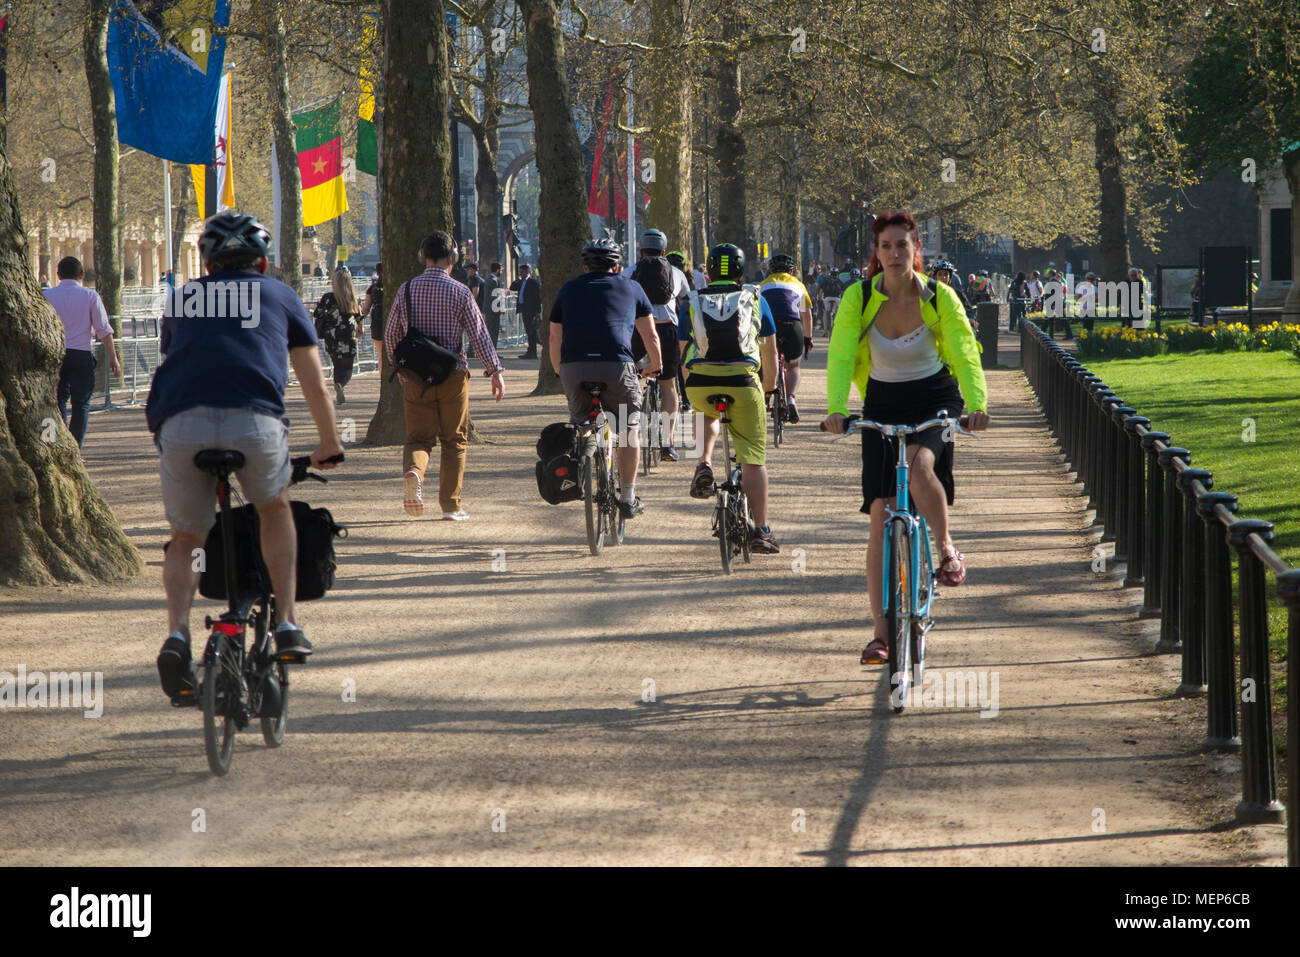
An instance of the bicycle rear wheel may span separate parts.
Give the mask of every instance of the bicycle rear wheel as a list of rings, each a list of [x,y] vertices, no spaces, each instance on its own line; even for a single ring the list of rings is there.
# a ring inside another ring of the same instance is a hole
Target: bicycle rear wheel
[[[772,435],[774,447],[779,447],[782,441],[785,418],[786,395],[785,386],[784,369],[778,369],[777,388],[772,398],[773,431]]]
[[[732,564],[733,554],[730,507],[726,492],[721,492],[715,511],[715,522],[719,543],[722,566],[724,574],[730,575],[732,571]]]
[[[741,545],[741,553],[744,563],[752,563],[750,524],[747,497],[743,492],[736,495],[736,504],[734,510],[737,532],[739,536]]]
[[[288,700],[288,675],[287,666],[281,662],[277,662],[273,673],[268,676],[268,681],[275,681],[278,685],[278,692],[280,703],[278,715],[261,717],[261,728],[264,740],[268,748],[276,748],[282,745],[287,722]],[[263,696],[267,693],[264,689]]]
[[[223,638],[215,638],[218,642],[216,660],[205,671],[200,691],[200,701],[203,717],[205,748],[210,769],[216,776],[223,776],[229,772],[232,763],[235,732],[234,708],[238,698],[238,663],[228,641]]]
[[[651,469],[658,463],[659,446],[658,442],[659,422],[659,387],[657,381],[651,380],[646,389],[642,415],[645,425],[642,436],[641,453],[643,472],[648,476]]]
[[[901,712],[909,700],[912,686],[911,663],[913,649],[910,632],[911,616],[909,580],[911,544],[906,523],[899,518],[890,524],[890,545],[887,557],[887,573],[886,577],[888,609],[886,615],[889,636],[888,643],[889,665],[891,672],[891,702],[896,712]]]
[[[598,499],[598,493],[602,486],[598,474],[598,470],[603,470],[603,459],[594,454],[590,454],[584,457],[583,473],[585,514],[586,520],[587,540],[591,554],[597,556],[601,554],[604,545],[603,534],[604,513],[602,504]]]

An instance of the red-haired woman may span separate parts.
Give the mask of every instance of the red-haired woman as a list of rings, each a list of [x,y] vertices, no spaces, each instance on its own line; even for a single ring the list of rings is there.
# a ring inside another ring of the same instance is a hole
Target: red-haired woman
[[[988,428],[987,393],[976,340],[956,293],[948,285],[931,280],[922,271],[919,230],[913,216],[899,209],[878,217],[873,224],[873,247],[867,278],[843,292],[828,348],[827,384],[829,413],[823,428],[838,435],[844,433],[851,385],[864,397],[863,417],[888,424],[915,425],[945,409],[955,417],[966,406],[971,431]],[[943,429],[931,429],[909,439],[910,493],[917,509],[925,517],[940,550],[939,581],[955,587],[965,580],[964,556],[955,548],[950,533],[948,506],[954,502],[953,443],[943,441]],[[895,441],[872,431],[863,432],[862,510],[871,519],[867,558],[868,593],[874,618],[874,637],[862,654],[862,664],[886,661],[888,632],[883,611],[882,554],[876,544],[883,539],[886,502],[893,506],[896,454]]]

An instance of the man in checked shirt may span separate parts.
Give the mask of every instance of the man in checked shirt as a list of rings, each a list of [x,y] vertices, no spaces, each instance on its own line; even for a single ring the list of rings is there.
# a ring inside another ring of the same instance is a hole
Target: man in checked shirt
[[[469,373],[462,340],[466,333],[492,382],[492,393],[497,402],[504,397],[503,369],[470,288],[449,277],[458,252],[452,236],[439,230],[426,237],[419,250],[426,267],[423,273],[409,281],[413,319],[407,316],[405,289],[400,288],[392,295],[392,304],[384,332],[385,349],[392,368],[394,349],[408,331],[408,321],[414,321],[415,328],[459,356],[456,368],[445,382],[425,389],[422,383],[399,372],[404,391],[407,440],[403,450],[404,488],[403,506],[408,514],[419,517],[423,512],[422,483],[433,445],[442,442],[439,476],[439,500],[443,520],[462,521],[469,517],[461,505],[469,416]]]

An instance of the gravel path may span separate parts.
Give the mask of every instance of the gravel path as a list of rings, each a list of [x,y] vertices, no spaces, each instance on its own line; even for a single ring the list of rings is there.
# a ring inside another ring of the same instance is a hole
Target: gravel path
[[[997,701],[933,701],[895,716],[881,669],[858,666],[866,612],[857,446],[819,435],[811,410],[824,408],[824,357],[818,350],[802,387],[805,419],[770,457],[773,529],[783,551],[722,577],[706,504],[687,497],[691,463],[665,464],[638,488],[649,509],[629,526],[628,545],[588,555],[580,504],[545,506],[533,485],[533,445],[542,425],[563,418],[561,397],[526,398],[533,376],[512,358],[505,403],[491,404],[485,378],[474,376],[472,413],[491,444],[471,447],[463,524],[408,519],[401,510],[398,450],[352,447],[336,481],[300,492],[348,526],[336,590],[301,613],[319,653],[294,675],[286,746],[268,751],[254,730],[240,736],[230,776],[215,780],[205,767],[199,713],[168,708],[152,665],[165,628],[160,576],[164,534],[155,461],[140,409],[93,415],[86,447],[87,464],[149,564],[140,580],[110,587],[81,586],[0,592],[0,669],[103,671],[104,714],[93,721],[72,710],[16,710],[0,714],[0,863],[13,864],[509,864],[1276,864],[1284,852],[1282,829],[1216,830],[1235,805],[1236,761],[1200,755],[1204,702],[1173,700],[1177,660],[1148,656],[1150,630],[1134,624],[1133,594],[1090,567],[1096,534],[1018,370],[991,371],[993,429],[959,448],[954,533],[971,569],[968,583],[941,596],[929,652],[930,673],[971,681]],[[355,379],[343,408],[362,437],[379,382]],[[306,407],[291,395],[297,450],[307,447]]]

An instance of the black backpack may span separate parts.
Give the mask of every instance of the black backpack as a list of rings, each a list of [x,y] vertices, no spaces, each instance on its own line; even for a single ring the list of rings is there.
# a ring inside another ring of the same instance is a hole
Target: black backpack
[[[536,446],[539,460],[536,464],[536,475],[540,496],[551,505],[582,499],[580,432],[578,426],[567,422],[550,424],[543,429]]]
[[[823,298],[833,298],[840,297],[843,292],[843,286],[837,275],[831,274],[825,281],[823,288]]]
[[[458,363],[458,355],[443,346],[431,337],[419,331],[414,325],[411,304],[410,281],[402,286],[408,327],[403,339],[395,346],[393,353],[394,370],[390,379],[400,371],[404,371],[417,377],[424,385],[425,389],[441,384],[447,380]]]
[[[317,600],[333,587],[337,565],[333,541],[336,536],[346,536],[346,529],[336,524],[327,508],[313,508],[305,502],[290,501],[298,540],[295,601]],[[238,586],[243,595],[259,594],[264,581],[269,590],[270,578],[261,553],[258,520],[254,505],[248,504],[232,510],[235,544],[241,576]],[[199,591],[205,598],[227,600],[224,564],[224,551],[218,515],[205,541],[205,566],[200,576]]]
[[[672,267],[664,257],[644,257],[639,262],[630,277],[641,285],[652,305],[666,305],[673,299],[673,280]]]

